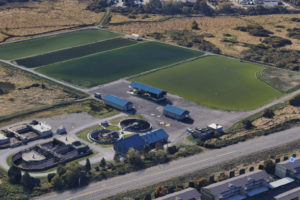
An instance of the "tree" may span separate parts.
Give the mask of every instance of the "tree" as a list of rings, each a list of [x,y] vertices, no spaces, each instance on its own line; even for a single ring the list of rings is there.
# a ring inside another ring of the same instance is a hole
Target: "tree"
[[[203,178],[199,178],[196,182],[195,180],[195,187],[199,192],[200,190],[200,189],[208,184],[207,179]]]
[[[266,109],[264,112],[263,117],[268,118],[273,118],[275,114],[274,113],[271,109]]]
[[[167,148],[167,152],[170,154],[175,154],[178,150],[176,146],[171,146]]]
[[[138,168],[142,168],[144,164],[138,151],[137,152],[134,148],[130,148],[128,152],[126,157],[130,165]]]
[[[14,166],[11,166],[8,171],[8,174],[9,182],[13,184],[19,184],[21,181],[22,176],[21,171],[20,169]]]
[[[70,166],[69,166],[67,170],[62,176],[63,181],[68,187],[73,188],[78,186],[81,185],[81,178],[83,178],[81,173],[83,169],[84,168],[77,163],[75,163]]]
[[[253,125],[251,121],[249,120],[244,120],[243,123],[245,129],[249,130],[253,128]]]
[[[300,106],[300,95],[298,95],[296,96],[289,101],[290,103],[290,105],[298,107]]]
[[[48,183],[50,183],[53,177],[55,177],[56,174],[54,173],[50,173],[47,175]]]
[[[106,166],[106,162],[105,158],[102,158],[100,162],[100,167],[105,168]]]
[[[157,186],[155,190],[155,195],[154,193],[155,197],[155,198],[163,196],[167,194],[168,192],[167,188],[164,186]]]
[[[143,199],[146,200],[152,200],[151,194],[146,194],[145,198]]]
[[[195,20],[192,22],[192,24],[191,28],[194,30],[198,30],[199,29],[198,24]]]
[[[148,4],[146,4],[146,8],[150,11],[154,13],[159,12],[162,8],[162,4],[160,0],[150,0]]]
[[[86,172],[90,172],[91,168],[90,160],[88,158],[86,159],[85,170]]]
[[[62,178],[57,174],[56,176],[52,178],[51,183],[51,184],[55,190],[59,190],[63,189],[64,186]]]
[[[66,167],[61,165],[59,165],[57,169],[57,173],[60,177],[61,176],[66,172]]]
[[[193,11],[195,12],[199,12],[203,14],[208,16],[212,16],[213,15],[213,11],[207,4],[205,0],[197,0],[193,7]]]
[[[37,185],[39,185],[39,179],[36,179],[30,176],[28,172],[25,172],[25,173],[22,177],[21,183],[23,186],[24,187],[30,190],[31,190]]]
[[[270,174],[274,174],[275,170],[275,165],[273,161],[271,160],[268,160],[264,161],[264,168],[266,172]]]
[[[155,149],[157,150],[161,150],[164,149],[163,144],[162,142],[157,142],[155,145]]]
[[[117,152],[114,154],[114,158],[113,158],[116,163],[119,163],[120,161],[120,156]]]

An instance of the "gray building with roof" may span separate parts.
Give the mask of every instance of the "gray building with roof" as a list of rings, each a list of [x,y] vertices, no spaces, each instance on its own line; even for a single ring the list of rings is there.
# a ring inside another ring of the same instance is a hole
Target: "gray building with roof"
[[[136,82],[132,82],[129,86],[132,90],[133,94],[138,95],[145,98],[152,100],[156,102],[162,101],[166,99],[165,94],[166,96],[167,92],[161,89],[156,88],[142,83]]]
[[[163,114],[168,117],[178,120],[183,120],[187,118],[189,118],[189,111],[186,110],[169,104],[167,105],[163,108]]]
[[[201,198],[201,194],[194,188],[189,188],[173,193],[169,194],[165,196],[154,199],[156,200],[200,200]]]
[[[276,164],[275,173],[278,177],[282,178],[287,177],[291,177],[295,179],[299,179],[300,181],[300,156],[299,158],[295,158],[294,162],[290,162],[290,160],[289,160],[279,163]]]
[[[123,111],[129,111],[133,109],[133,103],[119,97],[112,95],[108,95],[103,99],[105,104],[110,106],[116,109]]]
[[[202,200],[243,200],[256,195],[260,194],[269,190],[269,185],[268,180],[270,176],[264,171],[259,170],[253,172],[219,182],[208,186],[201,188]]]

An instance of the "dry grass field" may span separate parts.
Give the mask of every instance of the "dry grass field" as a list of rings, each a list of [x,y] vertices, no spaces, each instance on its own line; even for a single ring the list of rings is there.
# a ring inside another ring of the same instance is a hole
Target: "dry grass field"
[[[47,82],[43,82],[42,80],[39,80],[32,76],[24,73],[22,71],[6,67],[0,64],[0,78],[1,82],[7,82],[11,83],[15,85],[15,89],[11,91],[7,94],[0,95],[0,103],[1,107],[0,112],[0,117],[32,109],[35,109],[55,104],[64,101],[74,100],[74,97],[63,89],[55,85],[51,85]],[[27,89],[23,89],[33,84],[44,84],[45,88],[40,87],[30,87]]]
[[[215,18],[207,17],[174,18],[163,22],[133,23],[108,27],[112,30],[127,33],[137,33],[144,36],[149,33],[158,32],[162,33],[167,30],[184,30],[186,29],[191,30],[191,25],[194,20],[198,23],[200,30],[192,30],[198,34],[211,34],[215,37],[206,37],[205,39],[211,42],[221,49],[222,53],[238,57],[240,56],[240,52],[248,48],[243,46],[244,43],[251,44],[259,44],[262,38],[249,35],[247,32],[243,32],[233,29],[238,26],[245,26],[253,24],[264,26],[262,27],[273,32],[275,36],[279,36],[287,39],[287,28],[300,27],[300,22],[292,22],[290,19],[294,17],[300,18],[300,14],[289,14],[287,15],[275,15],[251,16],[237,17],[229,16],[213,17]],[[285,47],[293,49],[300,50],[300,41],[295,39],[290,39],[293,43],[292,45]],[[221,42],[225,38],[224,34],[230,34],[232,39],[236,40],[236,43]]]
[[[132,22],[141,21],[145,22],[149,22],[161,20],[167,17],[167,16],[158,15],[152,14],[137,14],[133,16],[136,18],[130,18],[127,16],[116,13],[112,13],[112,17],[110,23],[117,23]]]
[[[5,6],[0,7],[0,34],[0,42],[3,41],[3,34],[11,35],[13,36],[7,40],[9,41],[23,38],[29,35],[39,34],[47,32],[75,27],[82,25],[93,24],[99,22],[103,15],[103,13],[95,13],[85,9],[88,4],[89,4],[90,0],[83,1],[77,0],[46,0],[46,1],[22,3],[12,3]]]

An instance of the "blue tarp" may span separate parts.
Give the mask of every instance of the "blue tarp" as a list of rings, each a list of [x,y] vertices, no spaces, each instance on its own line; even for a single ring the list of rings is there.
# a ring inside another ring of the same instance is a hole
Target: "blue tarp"
[[[154,130],[140,135],[144,140],[147,145],[150,145],[163,140],[167,140],[168,138],[168,134],[162,129],[156,129],[158,130]]]
[[[166,94],[167,92],[163,90],[157,88],[151,87],[153,86],[148,86],[148,85],[137,82],[133,82],[129,85],[132,87],[137,89],[142,90],[146,92],[148,92],[159,96],[162,95]]]
[[[164,111],[166,111],[174,114],[179,116],[190,113],[186,110],[173,106],[168,104],[168,106],[167,104],[164,108]]]

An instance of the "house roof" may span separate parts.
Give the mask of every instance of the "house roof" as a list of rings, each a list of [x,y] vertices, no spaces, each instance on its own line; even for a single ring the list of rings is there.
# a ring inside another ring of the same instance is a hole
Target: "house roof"
[[[261,170],[257,170],[257,171],[252,172],[239,176],[232,178],[204,187],[204,189],[209,190],[214,196],[218,197],[222,196],[222,193],[229,190],[230,187],[240,187],[244,188],[251,180],[259,180],[264,179],[267,183],[269,176],[266,172]]]
[[[122,107],[127,105],[128,103],[132,103],[126,100],[113,95],[106,95],[104,99],[105,102],[111,102],[118,105],[122,106]]]
[[[140,135],[137,134],[123,139],[121,139],[116,142],[115,142],[114,146],[121,147],[123,152],[123,153],[127,153],[130,148],[133,147],[136,149],[140,150],[145,144],[144,140],[143,139]]]
[[[148,85],[137,82],[133,82],[129,85],[132,87],[137,89],[142,90],[146,92],[147,92],[157,95],[162,95],[168,93],[165,91],[157,88],[151,87],[153,86],[148,86]]]
[[[158,130],[153,130],[151,131],[140,135],[144,140],[146,144],[152,144],[157,142],[168,138],[168,134],[162,129],[156,129]]]
[[[217,129],[219,129],[224,128],[219,124],[213,123],[209,125],[208,126],[208,127],[216,130]]]
[[[279,187],[290,183],[294,181],[295,180],[289,177],[285,177],[285,178],[280,179],[276,181],[270,183],[269,186],[270,188],[275,189],[273,188],[277,188]]]
[[[162,197],[157,198],[154,200],[178,200],[176,199],[185,200],[192,200],[190,199],[200,200],[201,195],[196,189],[192,188],[188,188],[184,190],[183,190],[173,193],[167,195]]]
[[[275,200],[288,200],[296,198],[300,196],[300,187],[296,187],[298,188],[295,188],[286,192],[281,194],[274,197]]]
[[[288,169],[289,170],[293,170],[300,167],[300,157],[296,157],[294,162],[290,162],[290,160],[287,160],[283,162],[276,164],[282,166]]]
[[[189,113],[189,111],[183,109],[175,106],[173,106],[169,104],[168,104],[164,107],[164,111],[170,112],[175,114],[179,116],[185,114],[185,113]]]

